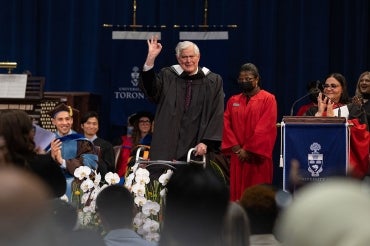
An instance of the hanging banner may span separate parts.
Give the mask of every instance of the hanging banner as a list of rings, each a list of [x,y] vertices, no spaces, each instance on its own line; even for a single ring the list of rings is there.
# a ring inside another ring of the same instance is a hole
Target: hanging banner
[[[291,164],[293,160],[298,161],[299,166],[295,173],[299,178],[299,183],[316,182],[325,181],[330,176],[344,176],[347,174],[348,156],[348,132],[346,123],[301,124],[287,123],[283,125],[284,160],[283,187],[284,190],[294,190],[294,184],[291,184]]]
[[[114,58],[111,62],[110,83],[111,92],[110,93],[110,130],[113,138],[126,134],[128,117],[133,114],[139,111],[149,111],[153,113],[155,112],[155,104],[149,101],[141,90],[138,85],[139,81],[139,76],[146,58],[147,46],[146,41],[126,40],[127,41],[115,40],[112,44],[112,52],[114,52]]]

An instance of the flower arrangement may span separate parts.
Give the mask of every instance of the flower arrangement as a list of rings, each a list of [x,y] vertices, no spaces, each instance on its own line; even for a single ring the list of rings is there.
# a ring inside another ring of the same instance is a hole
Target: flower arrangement
[[[130,168],[129,173],[126,177],[124,186],[132,192],[134,196],[134,200],[137,208],[137,212],[133,222],[136,232],[148,241],[157,242],[159,241],[162,218],[162,213],[164,205],[166,190],[165,186],[166,186],[173,172],[171,169],[166,170],[159,178],[158,180],[150,180],[150,174],[148,170],[140,166],[139,163],[136,163]]]
[[[87,228],[97,230],[103,230],[95,208],[95,203],[97,196],[101,190],[110,185],[114,185],[119,183],[120,179],[117,173],[108,172],[102,181],[100,173],[86,166],[81,166],[76,168],[74,172],[75,179],[72,183],[72,204],[74,204],[78,210],[78,216],[79,228]]]

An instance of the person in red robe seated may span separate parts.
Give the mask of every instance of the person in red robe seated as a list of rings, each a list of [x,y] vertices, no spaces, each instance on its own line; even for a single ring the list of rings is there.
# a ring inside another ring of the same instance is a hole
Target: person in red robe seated
[[[306,113],[307,116],[325,117],[346,117],[350,126],[350,152],[349,167],[348,174],[354,177],[363,178],[369,171],[369,139],[368,124],[366,116],[366,113],[361,106],[350,102],[350,99],[348,95],[346,79],[341,73],[333,73],[326,77],[323,93],[319,93],[318,100],[318,106],[311,107]]]
[[[147,159],[148,150],[150,147],[152,136],[152,127],[154,116],[151,112],[141,111],[134,114],[129,117],[129,124],[133,127],[132,132],[129,132],[128,134],[121,137],[122,143],[120,155],[118,160],[117,165],[116,171],[120,177],[124,177],[130,164],[128,163],[132,161],[132,157],[136,155],[137,148],[141,146],[146,148],[143,154],[145,159]]]
[[[230,200],[234,201],[239,200],[243,192],[246,188],[256,184],[264,183],[271,184],[273,177],[273,163],[272,154],[277,135],[277,129],[276,125],[277,119],[277,103],[274,95],[260,88],[260,76],[257,67],[251,63],[242,64],[239,74],[238,82],[242,90],[242,92],[233,96],[228,100],[224,114],[224,124],[221,148],[225,155],[230,155]]]

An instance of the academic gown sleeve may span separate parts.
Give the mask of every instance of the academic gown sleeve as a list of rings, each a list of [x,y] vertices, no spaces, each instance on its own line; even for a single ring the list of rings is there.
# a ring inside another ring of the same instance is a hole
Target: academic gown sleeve
[[[235,132],[234,131],[232,125],[232,117],[231,113],[232,111],[233,103],[237,103],[234,101],[234,97],[232,97],[227,101],[226,108],[224,114],[224,125],[223,132],[222,143],[221,147],[223,152],[228,155],[232,153],[231,148],[234,146],[239,145],[239,142]]]
[[[271,95],[264,98],[262,103],[261,108],[257,108],[260,114],[260,117],[256,123],[253,135],[243,145],[243,149],[247,150],[255,154],[268,158],[272,158],[272,153],[276,139],[277,133],[276,123],[277,119],[277,104],[274,96]]]
[[[357,119],[353,119],[348,121],[348,122],[353,125],[349,127],[351,139],[350,137],[350,175],[354,177],[361,178],[368,174],[369,170],[369,142],[370,137],[369,133],[366,128],[366,124],[361,124]]]

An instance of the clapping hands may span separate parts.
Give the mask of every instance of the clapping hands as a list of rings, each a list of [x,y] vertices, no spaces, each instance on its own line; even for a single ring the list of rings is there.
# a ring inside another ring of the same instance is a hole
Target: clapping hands
[[[317,116],[322,116],[324,111],[326,111],[326,115],[329,116],[334,116],[334,112],[333,109],[334,103],[331,99],[320,92],[317,98],[318,104],[318,112],[314,115]]]

